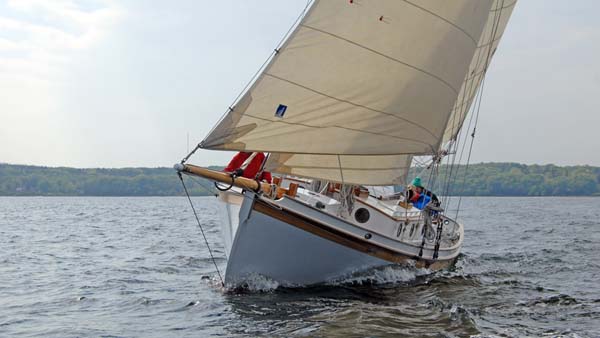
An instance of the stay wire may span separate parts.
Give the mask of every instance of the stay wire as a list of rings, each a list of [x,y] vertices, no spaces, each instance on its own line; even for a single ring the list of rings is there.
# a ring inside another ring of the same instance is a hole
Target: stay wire
[[[425,212],[429,213],[430,212],[427,208],[423,208],[419,216],[418,222],[420,223],[422,218],[423,220],[422,234],[422,239],[418,256],[420,258],[422,258],[424,249],[426,242],[427,229],[426,228],[427,224],[426,223],[426,219],[424,215]],[[431,169],[429,173],[429,177],[427,181],[428,186],[431,187],[434,183],[437,174],[435,173],[436,169],[436,164],[434,160],[431,165]],[[423,194],[426,195],[425,191],[423,191]]]
[[[209,185],[205,184],[207,182],[203,182],[201,179],[197,179],[193,176],[189,175],[187,176],[194,182],[202,187],[208,192],[212,194],[213,196],[217,197],[218,195],[218,193],[214,186]]]
[[[238,101],[248,92],[258,79],[263,71],[269,66],[269,63],[273,61],[283,47],[287,40],[299,26],[300,21],[306,16],[314,0],[308,0],[303,10],[278,43],[273,51],[269,55],[267,58],[254,74],[235,98],[232,103],[219,119],[207,135],[210,135],[217,128],[230,112],[232,112],[235,107],[239,102]]]
[[[499,9],[497,6],[494,10],[494,16],[490,40],[487,45],[489,45],[487,56],[485,59],[486,64],[482,65],[484,69],[481,76],[482,78],[481,83],[485,76],[485,72],[489,64],[490,54],[497,31],[504,3],[504,0],[502,2]],[[458,128],[459,132],[454,143],[455,151],[452,162],[446,188],[446,193],[449,194],[452,186],[454,187],[456,177],[454,179],[452,173],[454,171],[456,156],[461,138],[461,134],[464,129],[459,124]],[[462,110],[466,103],[470,101],[477,103],[477,96],[480,91],[476,90],[473,96],[466,101],[464,95],[466,91],[463,91],[463,96],[462,101],[460,104],[460,109]],[[483,53],[478,53],[477,60],[473,72],[479,69],[480,63],[483,59]],[[475,83],[475,76],[467,78],[467,82],[470,82],[468,91],[472,92],[472,87]],[[466,136],[457,166],[459,166],[462,159],[462,155],[464,152],[464,144],[465,146],[467,137]],[[473,112],[467,129],[469,131],[474,112]],[[448,199],[446,207],[450,207],[450,200]],[[464,113],[466,115],[469,111],[468,107]],[[471,103],[467,103],[467,107],[471,105]],[[472,110],[475,111],[474,106]],[[497,4],[499,4],[498,0]]]
[[[494,18],[494,23],[492,27],[492,32],[490,40],[490,45],[485,63],[484,72],[479,95],[479,103],[476,102],[477,107],[475,115],[475,121],[472,133],[471,134],[471,140],[469,148],[469,151],[463,177],[462,190],[466,182],[466,178],[469,167],[477,126],[480,113],[481,105],[486,77],[487,71],[491,60],[493,45],[498,29],[499,23],[502,16],[502,10],[504,7],[504,0],[502,0],[500,4],[499,11],[497,18]],[[456,218],[457,220],[462,200],[462,192],[458,202],[456,213]]]
[[[217,264],[212,252],[212,250],[210,246],[204,231],[202,227],[197,213],[186,186],[183,179],[182,174],[178,172],[179,177],[191,207],[193,211],[195,217],[197,221],[198,226],[204,239],[206,245],[209,251],[210,257],[215,267],[220,280],[222,286],[225,287],[225,284]]]

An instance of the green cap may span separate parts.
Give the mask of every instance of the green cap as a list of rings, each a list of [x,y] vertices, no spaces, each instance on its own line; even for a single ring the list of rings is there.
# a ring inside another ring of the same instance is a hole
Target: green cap
[[[414,185],[412,186],[423,188],[421,181],[421,178],[419,177],[415,177],[412,182],[411,185]]]

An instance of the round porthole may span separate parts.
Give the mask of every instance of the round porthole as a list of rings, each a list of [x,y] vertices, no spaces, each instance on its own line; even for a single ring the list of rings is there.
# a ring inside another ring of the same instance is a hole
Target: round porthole
[[[370,214],[368,210],[364,208],[359,208],[355,213],[355,218],[357,222],[362,223],[366,223],[369,219],[370,218]]]

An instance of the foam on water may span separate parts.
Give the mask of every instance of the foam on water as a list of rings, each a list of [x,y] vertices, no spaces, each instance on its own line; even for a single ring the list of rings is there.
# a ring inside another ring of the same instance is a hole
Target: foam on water
[[[334,286],[337,285],[351,284],[362,285],[380,285],[398,283],[407,283],[415,280],[419,276],[430,274],[432,271],[425,269],[418,269],[412,266],[391,265],[382,267],[375,268],[355,273],[350,276],[329,281],[325,284]]]
[[[350,275],[327,281],[318,285],[336,287],[334,286],[355,285],[380,285],[404,283],[409,283],[414,281],[419,277],[429,275],[433,272],[427,269],[418,269],[413,266],[399,265],[387,265],[389,266],[380,267],[354,273]],[[294,289],[298,289],[316,286],[317,285],[298,285],[279,282],[261,274],[255,273],[249,275],[237,285],[227,285],[227,291],[234,292],[270,292],[279,288]],[[219,283],[218,279],[212,278],[214,286]]]
[[[263,275],[256,273],[254,273],[249,275],[241,282],[237,285],[227,285],[227,289],[230,291],[239,291],[262,292],[267,292],[272,291],[280,287],[280,283],[270,278]]]

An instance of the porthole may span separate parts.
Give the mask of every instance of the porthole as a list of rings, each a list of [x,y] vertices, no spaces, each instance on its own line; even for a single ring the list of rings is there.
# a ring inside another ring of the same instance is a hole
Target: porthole
[[[369,218],[370,218],[370,214],[368,210],[364,208],[359,208],[355,213],[355,217],[356,221],[360,223],[364,223],[368,222]]]

